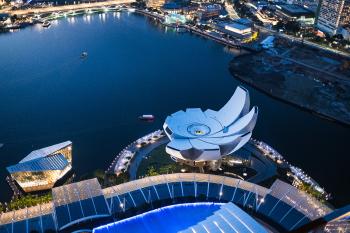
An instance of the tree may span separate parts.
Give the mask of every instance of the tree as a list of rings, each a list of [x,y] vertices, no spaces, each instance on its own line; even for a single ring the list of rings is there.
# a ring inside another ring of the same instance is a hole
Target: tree
[[[300,24],[298,22],[294,21],[288,21],[285,25],[285,29],[290,32],[295,33],[300,31]]]
[[[104,184],[105,176],[105,172],[103,170],[99,169],[95,170],[93,173],[93,177],[96,177],[98,180],[100,184]]]
[[[284,24],[282,21],[278,21],[278,23],[272,27],[276,30],[278,30],[282,29],[283,30],[285,25]]]
[[[146,174],[146,176],[155,176],[160,175],[153,166],[152,166],[148,168]]]

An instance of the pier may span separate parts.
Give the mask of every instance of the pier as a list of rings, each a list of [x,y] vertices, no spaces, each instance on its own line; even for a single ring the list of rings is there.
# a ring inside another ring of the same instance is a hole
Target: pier
[[[114,159],[110,165],[105,172],[107,174],[114,174],[118,175],[121,173],[125,172],[129,169],[130,176],[136,177],[137,166],[145,155],[146,155],[153,149],[166,142],[163,140],[165,135],[162,130],[157,130],[140,138],[126,146]],[[130,162],[133,161],[133,163]]]

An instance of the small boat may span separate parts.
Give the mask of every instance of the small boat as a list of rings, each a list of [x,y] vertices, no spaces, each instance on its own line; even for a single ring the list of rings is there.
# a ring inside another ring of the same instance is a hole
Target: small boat
[[[152,121],[156,118],[155,117],[154,115],[149,115],[145,114],[147,115],[142,115],[138,117],[140,119],[138,120],[148,121]]]
[[[134,8],[128,8],[128,10],[127,8],[128,12],[135,12],[137,10]]]
[[[177,27],[177,30],[175,30],[179,33],[183,33],[187,32],[187,29],[182,27]]]
[[[51,23],[48,21],[44,21],[42,24],[42,26],[46,28],[50,27]]]
[[[19,29],[20,28],[20,24],[15,23],[13,24],[8,24],[3,28],[7,29],[11,29],[9,30],[14,29]]]
[[[74,16],[78,14],[74,11],[72,10],[69,11],[65,14],[70,17],[70,16]]]
[[[87,58],[88,54],[85,50],[84,53],[83,51],[80,57],[82,59]]]
[[[120,10],[120,6],[111,6],[106,9],[109,11],[119,11]]]

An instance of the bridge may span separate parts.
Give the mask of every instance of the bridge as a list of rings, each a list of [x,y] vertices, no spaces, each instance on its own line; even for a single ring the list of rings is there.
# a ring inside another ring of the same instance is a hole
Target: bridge
[[[0,11],[0,13],[7,13],[13,15],[22,15],[39,14],[56,12],[63,11],[69,11],[73,10],[74,11],[87,9],[96,8],[106,7],[115,5],[128,4],[129,4],[136,1],[134,0],[109,0],[100,2],[85,3],[68,5],[56,6],[52,6],[40,8],[32,8],[20,10],[10,10]]]

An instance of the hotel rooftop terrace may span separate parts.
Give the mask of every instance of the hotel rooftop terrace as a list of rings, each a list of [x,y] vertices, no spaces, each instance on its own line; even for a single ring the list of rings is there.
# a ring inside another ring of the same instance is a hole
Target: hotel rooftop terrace
[[[96,179],[87,180],[59,187],[53,189],[53,201],[46,204],[0,214],[0,233],[6,232],[28,232],[35,230],[42,232],[49,229],[61,232],[71,232],[76,225],[87,221],[98,222],[97,218],[102,219],[109,218],[112,222],[138,213],[149,211],[151,207],[156,208],[176,203],[209,201],[222,202],[231,202],[244,210],[248,210],[255,215],[260,217],[279,229],[290,231],[322,217],[332,212],[332,209],[322,203],[298,190],[292,186],[278,180],[269,188],[264,187],[238,179],[214,175],[194,173],[179,173],[149,177],[102,189]]]

